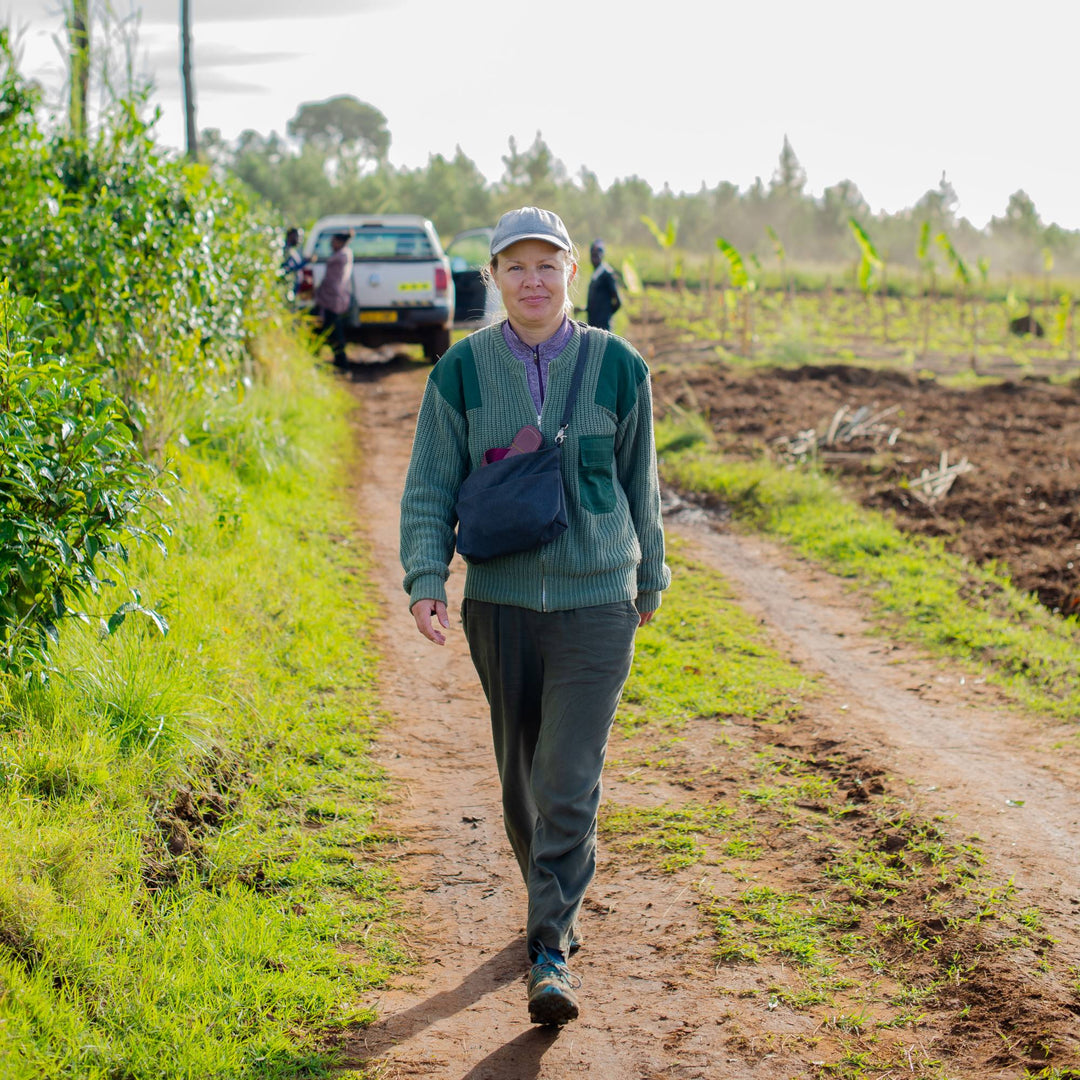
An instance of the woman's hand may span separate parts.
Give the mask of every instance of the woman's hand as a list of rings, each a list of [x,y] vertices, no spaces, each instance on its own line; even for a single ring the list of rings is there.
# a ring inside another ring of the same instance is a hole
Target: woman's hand
[[[444,645],[446,638],[433,623],[433,615],[437,620],[445,630],[449,626],[446,603],[431,599],[421,599],[414,603],[410,609],[420,633],[435,644]]]
[[[640,613],[639,618],[639,627],[646,625],[653,617],[655,613],[653,610],[648,612]]]

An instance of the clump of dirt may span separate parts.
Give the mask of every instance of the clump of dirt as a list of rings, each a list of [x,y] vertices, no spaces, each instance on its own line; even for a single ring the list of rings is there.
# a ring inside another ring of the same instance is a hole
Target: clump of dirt
[[[742,457],[777,449],[798,433],[814,429],[823,436],[839,409],[846,407],[849,415],[864,406],[876,413],[895,407],[887,422],[897,430],[891,443],[877,435],[855,436],[836,453],[820,455],[822,462],[840,472],[844,484],[866,506],[890,511],[901,528],[913,533],[941,537],[950,549],[979,563],[1005,566],[1018,589],[1036,594],[1043,605],[1066,616],[1080,616],[1080,378],[1061,386],[1034,377],[959,390],[897,370],[831,365],[737,371],[702,361],[700,351],[688,350],[682,359],[668,348],[652,376],[660,408],[673,404],[705,413],[724,452]],[[909,482],[940,468],[943,452],[951,464],[966,459],[972,468],[956,477],[946,495],[933,500],[919,496]],[[648,358],[654,326],[635,327],[634,341]]]
[[[201,861],[203,857],[203,838],[210,833],[220,829],[225,819],[238,806],[240,789],[249,777],[236,763],[221,752],[215,750],[210,753],[205,761],[201,784],[196,788],[184,786],[173,792],[170,799],[154,815],[156,831],[143,837],[142,878],[149,892],[156,892],[175,884],[185,861]]]

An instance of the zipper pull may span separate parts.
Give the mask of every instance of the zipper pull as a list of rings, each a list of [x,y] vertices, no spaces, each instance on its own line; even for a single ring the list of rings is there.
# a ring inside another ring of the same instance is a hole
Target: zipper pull
[[[545,391],[543,382],[539,349],[539,345],[534,347],[534,360],[536,367],[537,378],[541,405],[542,407],[545,396]]]

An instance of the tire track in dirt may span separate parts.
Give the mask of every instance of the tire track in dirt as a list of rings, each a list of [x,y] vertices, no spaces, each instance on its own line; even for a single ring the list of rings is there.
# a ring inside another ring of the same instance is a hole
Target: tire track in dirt
[[[1007,709],[998,694],[958,665],[928,660],[911,648],[882,637],[862,614],[837,580],[763,540],[715,529],[704,512],[689,510],[667,515],[668,531],[687,540],[696,557],[719,570],[738,592],[740,605],[769,625],[774,646],[785,642],[789,656],[806,668],[826,676],[836,699],[829,737],[860,741],[864,750],[887,756],[892,769],[926,794],[929,805],[962,821],[964,829],[982,836],[1001,870],[1023,887],[1046,889],[1074,898],[1080,896],[1080,766],[1075,746],[1065,747],[1059,741],[1076,736],[1073,730]],[[827,713],[815,717],[820,728],[828,724]]]
[[[802,1017],[754,1014],[738,997],[718,998],[721,981],[693,894],[682,880],[645,872],[631,860],[602,848],[583,923],[587,944],[572,967],[583,979],[581,1020],[557,1032],[531,1027],[525,1010],[524,891],[503,832],[486,709],[456,617],[464,568],[457,564],[449,582],[452,622],[448,645],[440,650],[419,638],[407,610],[397,558],[398,503],[426,369],[411,363],[357,371],[358,434],[365,451],[357,495],[360,520],[372,546],[384,614],[380,679],[383,704],[394,720],[379,741],[379,759],[400,786],[401,799],[386,815],[386,825],[403,838],[392,858],[416,917],[418,966],[411,976],[372,1000],[380,1019],[348,1040],[344,1065],[366,1063],[380,1078],[443,1077],[459,1080],[525,1080],[587,1076],[633,1080],[704,1077],[789,1078],[799,1061],[786,1054],[743,1054],[731,1041],[728,1020],[765,1035],[800,1026]],[[1008,736],[1021,722],[992,708],[993,693],[959,681],[937,666],[871,636],[838,584],[759,542],[716,533],[707,523],[675,518],[671,532],[684,537],[695,556],[721,570],[793,658],[826,675],[833,689],[808,720],[817,734],[870,751],[927,794],[926,799],[982,835],[1003,867],[1014,867],[1019,886],[1052,892],[1062,918],[1077,895],[1076,801],[1068,782],[1077,775],[1075,757],[1045,749],[1020,756]],[[640,802],[641,790],[610,775],[605,782],[609,798]],[[1002,799],[1024,800],[1024,807],[1004,813]]]

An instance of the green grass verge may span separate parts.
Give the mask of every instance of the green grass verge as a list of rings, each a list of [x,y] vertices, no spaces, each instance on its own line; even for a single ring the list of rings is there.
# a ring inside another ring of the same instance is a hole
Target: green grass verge
[[[331,1068],[330,1031],[365,1017],[356,1002],[403,961],[394,939],[392,881],[372,851],[384,840],[376,820],[386,785],[366,753],[378,721],[371,628],[375,614],[363,550],[352,530],[347,482],[352,459],[348,396],[314,375],[310,357],[280,341],[264,350],[261,382],[241,401],[219,402],[173,463],[183,489],[175,496],[176,529],[169,559],[141,552],[125,582],[170,619],[167,637],[132,615],[116,636],[101,638],[95,625],[66,634],[48,687],[0,687],[0,1060],[5,1080],[249,1077],[318,1077]]]
[[[780,539],[829,570],[867,590],[875,613],[895,632],[940,654],[981,664],[988,680],[1002,687],[1020,704],[1063,720],[1080,718],[1080,624],[1051,615],[1032,597],[1013,588],[1006,574],[994,568],[980,568],[947,550],[939,539],[907,536],[883,514],[857,506],[823,473],[809,469],[784,468],[762,459],[750,463],[726,460],[697,441],[701,425],[674,418],[657,425],[662,474],[669,483],[727,504],[739,520]]]
[[[784,719],[797,705],[797,698],[813,681],[786,662],[771,648],[758,623],[736,605],[727,582],[685,558],[676,542],[669,544],[669,562],[673,571],[672,585],[665,595],[663,617],[639,630],[632,673],[624,692],[618,721],[625,729],[641,722],[661,722],[675,730],[688,718],[743,716],[769,721]]]

